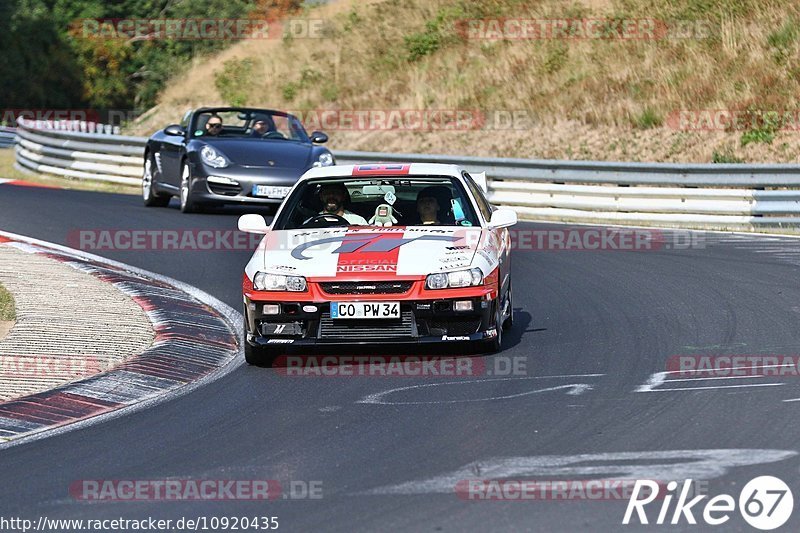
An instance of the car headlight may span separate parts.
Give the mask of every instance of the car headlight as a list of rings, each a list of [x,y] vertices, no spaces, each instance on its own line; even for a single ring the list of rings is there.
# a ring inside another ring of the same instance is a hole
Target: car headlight
[[[301,276],[290,276],[278,274],[274,274],[263,272],[257,272],[253,280],[253,285],[255,290],[272,291],[284,291],[301,292],[306,290],[306,279]]]
[[[334,164],[334,160],[333,155],[329,152],[324,152],[319,156],[318,160],[313,163],[313,167],[322,167],[331,166]]]
[[[200,150],[201,159],[204,163],[214,168],[223,168],[229,166],[229,160],[220,152],[211,146],[207,145]]]
[[[445,273],[437,273],[428,275],[426,281],[426,285],[428,289],[459,288],[464,287],[477,286],[483,284],[483,275],[480,269],[476,267],[466,270],[461,270]]]

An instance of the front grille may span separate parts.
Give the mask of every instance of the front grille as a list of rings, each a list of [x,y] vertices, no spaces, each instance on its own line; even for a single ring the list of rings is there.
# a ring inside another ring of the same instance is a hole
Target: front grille
[[[229,196],[237,196],[242,192],[242,188],[238,185],[223,184],[217,183],[208,182],[208,185],[211,192],[215,194]]]
[[[472,316],[456,317],[440,318],[436,317],[428,320],[428,327],[431,335],[447,335],[451,336],[470,335],[477,332],[481,322],[481,318]]]
[[[327,338],[350,339],[356,340],[364,338],[400,338],[417,336],[412,311],[402,311],[400,319],[387,320],[383,319],[332,319],[327,311],[322,313],[319,328],[319,339]]]
[[[408,292],[413,285],[413,281],[378,281],[374,282],[364,281],[358,281],[354,282],[323,282],[319,284],[325,293],[337,295],[340,294],[400,294]]]

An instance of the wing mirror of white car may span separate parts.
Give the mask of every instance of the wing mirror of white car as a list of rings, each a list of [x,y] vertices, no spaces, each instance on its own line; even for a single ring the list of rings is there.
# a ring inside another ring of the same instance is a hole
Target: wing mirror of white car
[[[518,222],[516,211],[508,208],[499,208],[492,212],[491,221],[490,219],[488,226],[491,229],[495,229],[513,226]]]
[[[249,233],[263,234],[267,233],[269,229],[263,216],[256,214],[245,214],[240,217],[238,221],[238,230]]]

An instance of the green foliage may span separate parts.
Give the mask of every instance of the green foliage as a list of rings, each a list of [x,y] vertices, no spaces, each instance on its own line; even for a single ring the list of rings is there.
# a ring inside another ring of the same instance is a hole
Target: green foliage
[[[443,8],[438,11],[435,17],[425,23],[424,30],[404,35],[404,41],[406,53],[406,59],[410,62],[414,62],[425,56],[433,54],[447,43],[456,42],[459,38],[463,38],[463,28],[458,27],[461,20],[472,18],[477,18],[477,14],[483,11],[475,3],[465,0]]]
[[[766,128],[761,128],[745,131],[742,135],[740,141],[742,147],[752,143],[758,143],[771,144],[775,137],[775,132]]]
[[[793,49],[800,35],[800,26],[795,19],[788,19],[781,28],[773,32],[768,36],[767,41],[768,46],[772,49],[775,62],[780,65],[785,64],[792,55]]]
[[[322,98],[327,101],[336,101],[339,95],[339,88],[331,82],[328,82],[328,84],[324,85],[322,89],[321,94]]]
[[[777,112],[772,112],[760,113],[751,111],[750,122],[750,128],[742,134],[740,141],[742,147],[752,143],[758,143],[771,144],[775,138],[777,131],[781,128],[783,117]]]
[[[730,148],[723,151],[714,150],[712,153],[712,163],[743,163],[744,160],[735,156]]]
[[[220,50],[236,41],[221,39],[132,39],[115,33],[112,25],[102,26],[92,19],[136,20],[141,19],[244,19],[271,13],[286,15],[299,9],[302,0],[193,0],[189,1],[135,0],[4,0],[0,2],[0,31],[4,36],[4,47],[0,59],[0,91],[5,108],[109,108],[142,111],[152,106],[167,80],[186,67],[194,57]],[[231,83],[222,87],[228,101],[241,101],[244,94]]]
[[[442,41],[439,24],[434,20],[426,22],[425,31],[413,33],[404,37],[405,46],[406,48],[408,61],[413,62],[425,56],[433,53],[440,48]]]
[[[635,117],[634,124],[638,129],[648,129],[660,126],[663,121],[661,116],[656,111],[649,107],[648,107],[643,110],[641,114]]]
[[[560,71],[567,63],[569,56],[569,47],[563,42],[557,42],[555,45],[549,48],[543,65],[543,69],[545,73],[550,74]]]
[[[354,5],[351,10],[347,15],[347,17],[343,27],[343,32],[350,32],[354,28],[359,25],[362,21],[361,17],[358,13]]]
[[[247,106],[247,98],[248,88],[253,82],[252,72],[254,65],[254,59],[246,58],[241,60],[235,59],[228,60],[223,63],[223,68],[221,73],[215,72],[214,82],[217,89],[224,100],[231,106]]]
[[[15,319],[15,304],[12,295],[0,284],[0,321],[10,321]]]
[[[43,2],[35,1],[6,0],[0,3],[0,32],[3,36],[3,50],[0,54],[0,90],[5,108],[67,108],[79,103],[82,88],[80,70],[75,57],[71,54],[59,24],[51,15]]]
[[[283,97],[286,101],[290,102],[294,100],[300,87],[298,83],[294,82],[287,82],[282,88],[282,93]]]

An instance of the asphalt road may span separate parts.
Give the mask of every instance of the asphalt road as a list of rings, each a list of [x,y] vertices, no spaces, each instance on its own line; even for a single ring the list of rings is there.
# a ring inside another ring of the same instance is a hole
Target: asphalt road
[[[697,233],[695,246],[641,251],[517,251],[513,259],[515,324],[500,355],[475,358],[491,370],[520,360],[525,368],[513,376],[483,375],[474,378],[402,377],[287,377],[274,370],[244,366],[224,378],[177,399],[135,414],[0,451],[0,516],[28,518],[159,518],[243,516],[278,516],[281,529],[292,531],[462,531],[466,530],[571,531],[637,530],[640,526],[621,526],[626,500],[466,501],[453,488],[459,480],[492,478],[552,480],[629,477],[702,481],[710,496],[726,493],[736,498],[746,482],[759,475],[779,476],[800,496],[800,402],[783,401],[800,397],[799,376],[673,381],[674,375],[652,375],[667,370],[669,358],[676,355],[799,354],[800,241]],[[91,229],[234,229],[240,208],[211,214],[183,215],[176,208],[146,209],[138,197],[85,192],[2,186],[0,190],[0,229],[63,244],[73,243],[71,231]],[[204,501],[83,502],[69,495],[70,484],[84,480],[280,480],[284,489],[294,482],[296,499]],[[250,251],[100,251],[95,253],[188,282],[240,310],[241,273]],[[754,531],[735,510],[722,530]],[[303,481],[321,489],[322,498],[303,498]],[[522,230],[561,229],[565,227],[520,224]],[[661,503],[646,507],[650,521],[655,521]],[[786,526],[799,529],[798,511]],[[682,519],[679,529],[700,530]],[[702,501],[693,514],[702,524]]]

